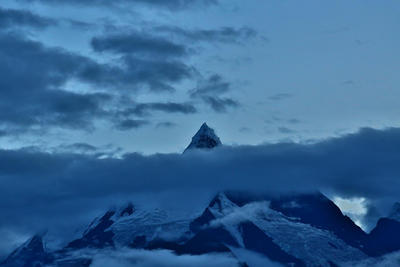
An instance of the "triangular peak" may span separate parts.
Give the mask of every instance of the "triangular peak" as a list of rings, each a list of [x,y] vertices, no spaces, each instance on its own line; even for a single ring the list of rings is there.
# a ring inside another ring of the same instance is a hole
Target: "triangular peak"
[[[45,263],[51,259],[50,255],[46,252],[42,236],[44,234],[36,234],[25,242],[11,253],[2,263],[0,261],[0,266],[33,266],[32,263],[37,262],[37,266],[44,266]]]
[[[218,146],[222,145],[222,144],[218,136],[216,135],[214,130],[208,126],[206,122],[205,121],[197,132],[192,138],[192,140],[188,147],[186,148],[184,152],[185,152],[192,149],[211,149]]]

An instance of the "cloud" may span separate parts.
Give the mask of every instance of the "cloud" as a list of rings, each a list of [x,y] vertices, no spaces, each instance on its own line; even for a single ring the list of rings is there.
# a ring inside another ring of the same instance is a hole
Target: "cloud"
[[[47,18],[42,17],[31,12],[27,10],[23,10],[5,9],[0,7],[0,30],[4,30],[6,28],[12,28],[18,26],[24,26],[41,29],[56,24],[54,20]]]
[[[96,63],[86,58],[68,53],[60,49],[48,48],[37,42],[28,40],[16,34],[6,33],[0,33],[0,59],[3,63],[0,67],[1,74],[0,81],[0,124],[18,127],[27,128],[34,126],[49,125],[74,128],[79,127],[85,128],[90,127],[92,117],[97,117],[103,115],[102,103],[109,101],[112,96],[101,93],[84,93],[80,94],[66,91],[60,89],[68,80],[79,75],[83,71]]]
[[[280,94],[276,94],[269,97],[268,99],[274,101],[279,101],[287,99],[292,97],[293,95],[286,93],[278,93]]]
[[[296,133],[294,132],[297,132],[289,128],[285,127],[278,127],[278,131],[281,133],[286,134]]]
[[[301,123],[301,120],[294,118],[290,119],[287,121],[287,122],[291,124],[297,124]]]
[[[128,119],[127,119],[119,121],[116,125],[116,127],[118,130],[125,131],[140,128],[148,124],[149,124],[149,122],[145,120],[140,120]]]
[[[231,83],[224,81],[222,77],[218,74],[214,74],[205,80],[200,80],[198,86],[194,89],[189,92],[190,96],[195,99],[199,99],[211,107],[214,111],[219,112],[226,112],[229,107],[234,108],[239,107],[240,103],[237,101],[228,97],[221,97],[221,95],[228,93],[231,89]]]
[[[4,63],[0,67],[1,74],[0,80],[0,115],[0,126],[1,136],[6,136],[38,132],[42,133],[54,128],[81,130],[94,130],[97,120],[105,121],[120,130],[135,129],[145,125],[144,121],[128,115],[141,117],[156,112],[194,114],[197,110],[194,104],[186,102],[180,103],[166,103],[158,102],[137,104],[133,109],[127,105],[115,106],[121,96],[147,90],[155,92],[174,92],[176,84],[186,80],[193,80],[198,72],[194,67],[187,64],[187,58],[192,52],[190,42],[175,42],[169,38],[142,31],[116,32],[92,38],[91,46],[95,52],[117,55],[116,60],[108,63],[101,63],[90,57],[68,51],[58,47],[49,47],[20,33],[0,31],[0,61]],[[213,75],[198,86],[190,95],[208,105],[216,112],[225,112],[230,108],[239,107],[238,101],[222,95],[230,90],[230,84],[217,75]],[[254,34],[250,28],[237,29],[227,28],[216,30],[179,31],[175,28],[176,35],[184,35],[188,38],[203,40],[217,40],[223,42],[237,38],[249,38]],[[10,25],[30,25],[36,27],[46,27],[55,22],[33,14],[28,11],[0,9],[0,23]],[[86,88],[84,92],[66,87],[72,82]],[[191,1],[180,1],[187,3]]]
[[[71,144],[63,147],[66,148],[64,149],[75,151],[88,152],[92,152],[97,150],[98,149],[94,146],[86,143],[73,143],[75,144]]]
[[[340,84],[345,85],[351,86],[356,84],[355,83],[353,80],[347,80],[345,81],[344,81]]]
[[[185,79],[189,79],[192,75],[192,68],[180,61],[174,60],[163,60],[143,58],[131,55],[127,55],[120,58],[120,65],[125,67],[117,67],[112,65],[92,63],[79,73],[78,78],[84,82],[97,86],[113,88],[118,90],[135,91],[145,88],[149,89],[152,91],[174,91],[173,84],[181,81]]]
[[[28,129],[35,126],[55,126],[75,128],[79,127],[86,128],[90,127],[92,118],[103,115],[102,103],[110,100],[111,96],[100,93],[85,93],[81,94],[65,91],[60,89],[68,80],[78,75],[80,71],[95,63],[86,58],[68,53],[60,49],[48,48],[37,42],[28,40],[16,34],[0,33],[0,59],[3,63],[0,67],[1,74],[0,83],[0,125],[12,128]]]
[[[224,81],[222,77],[217,74],[215,74],[211,76],[206,80],[200,81],[200,82],[197,88],[193,89],[190,93],[191,97],[195,97],[207,95],[217,95],[222,94],[228,92],[231,88],[231,84],[228,82]]]
[[[190,68],[183,63],[175,60],[163,61],[139,58],[128,56],[123,57],[124,66],[118,66],[107,64],[101,64],[87,57],[69,52],[60,48],[48,47],[37,41],[30,40],[17,33],[0,32],[0,59],[1,63],[0,70],[0,128],[3,134],[23,133],[35,129],[47,130],[53,127],[84,130],[93,129],[95,120],[105,120],[113,123],[116,115],[112,106],[116,97],[124,91],[135,92],[146,89],[157,91],[173,91],[173,84],[190,77]],[[195,108],[187,104],[154,104],[140,106],[144,110],[154,109],[169,112],[195,113]],[[78,81],[82,84],[86,84],[89,88],[88,92],[68,91],[63,87],[70,81]],[[129,124],[125,122],[118,128],[125,127]]]
[[[348,216],[359,226],[364,230],[368,230],[368,225],[364,225],[363,222],[368,213],[369,207],[368,209],[368,204],[365,198],[351,198],[345,199],[337,196],[332,199],[332,200],[340,209],[343,213],[344,214]]]
[[[97,158],[104,158],[117,157],[122,152],[122,148],[114,146],[110,144],[101,146],[94,146],[90,144],[81,142],[81,143],[64,144],[48,149],[51,153],[57,153],[64,154],[73,153],[85,155],[90,155]],[[41,151],[40,147],[30,147],[34,151]]]
[[[255,252],[243,249],[237,248],[231,248],[233,251],[236,257],[238,257],[242,262],[246,262],[247,265],[253,267],[282,267],[284,266],[278,263],[274,262],[273,262],[265,256]]]
[[[230,27],[223,27],[219,29],[204,30],[204,29],[189,30],[176,26],[160,26],[155,28],[156,31],[173,35],[187,40],[193,42],[209,42],[232,43],[241,43],[247,41],[256,37],[258,33],[253,29],[249,27],[236,28]]]
[[[241,207],[235,206],[230,209],[228,213],[223,215],[223,217],[212,220],[207,227],[212,227],[216,228],[225,225],[237,225],[243,222],[245,222],[253,219],[256,215],[261,214],[269,214],[269,209],[270,203],[266,201],[262,201],[258,202],[254,202]]]
[[[38,2],[50,4],[54,5],[65,4],[87,6],[94,6],[99,5],[109,7],[123,7],[127,5],[144,5],[163,8],[173,10],[185,9],[196,6],[205,6],[214,5],[218,4],[218,0],[167,0],[169,1],[161,0],[117,0],[113,1],[103,0],[23,0],[29,2]]]
[[[235,108],[239,106],[239,103],[236,101],[232,99],[228,98],[223,98],[207,96],[204,96],[203,98],[204,102],[208,103],[214,111],[221,113],[228,111],[227,110],[227,108],[231,107]]]
[[[345,263],[344,262],[342,266],[347,267],[352,267],[350,266],[358,267],[379,266],[398,266],[400,262],[400,252],[394,252],[385,255],[381,257],[373,258],[369,258],[365,260],[356,262]]]
[[[246,127],[240,127],[239,130],[239,132],[244,133],[248,133],[252,131],[250,128]]]
[[[163,103],[156,102],[152,103],[139,103],[135,105],[133,106],[135,107],[125,109],[122,113],[125,115],[131,115],[133,114],[137,116],[146,116],[151,114],[151,112],[158,111],[168,113],[173,113],[192,114],[197,112],[197,110],[194,105],[193,105],[189,103],[181,103],[169,102]]]
[[[162,26],[155,27],[151,34],[143,31],[133,31],[108,34],[98,37],[92,39],[91,44],[94,51],[99,52],[108,52],[114,54],[122,55],[122,61],[130,70],[140,66],[139,78],[145,79],[153,90],[168,90],[173,91],[173,88],[167,83],[172,83],[187,79],[194,78],[194,73],[198,73],[195,68],[186,65],[186,58],[192,53],[191,44],[198,41],[213,42],[236,42],[240,40],[252,38],[256,35],[256,31],[245,27],[238,29],[228,27],[215,30],[186,30],[179,27]],[[220,113],[225,112],[230,108],[235,108],[240,106],[239,102],[229,97],[222,97],[221,95],[227,93],[231,90],[231,84],[227,82],[218,74],[215,74],[206,79],[200,78],[197,87],[189,92],[191,98],[200,100],[215,111]],[[150,111],[177,112],[187,114],[192,114],[197,112],[196,108],[191,104],[187,103],[151,103],[147,104],[139,104],[122,112],[126,114],[130,113],[139,116],[148,115]],[[155,35],[154,32],[165,34],[166,33],[174,36],[184,38],[179,42],[173,41],[174,38],[161,35]]]
[[[167,39],[146,34],[148,33],[132,31],[128,33],[113,34],[100,37],[96,37],[91,40],[91,45],[95,52],[105,52],[105,51],[124,54],[135,54],[151,56],[172,57],[181,57],[187,54],[186,48],[184,45],[175,43]]]
[[[189,103],[182,103],[168,102],[164,103],[160,102],[155,102],[151,103],[144,103],[126,104],[126,106],[133,106],[131,107],[125,107],[115,113],[114,118],[114,123],[117,129],[123,131],[137,129],[150,124],[150,121],[136,118],[139,117],[147,117],[152,116],[154,112],[161,112],[170,114],[174,113],[174,114],[178,113],[186,115],[197,113],[195,106]],[[165,127],[169,128],[174,126],[175,124],[168,122],[158,123],[155,128]]]
[[[160,57],[168,58],[169,57],[182,57],[190,55],[189,48],[195,42],[211,42],[236,43],[253,38],[256,34],[255,30],[245,27],[238,29],[227,27],[215,30],[188,30],[175,26],[158,26],[146,31],[144,30],[140,31],[134,30],[127,31],[109,34],[92,38],[91,45],[94,51],[99,52],[108,52],[120,54],[133,54],[141,56]],[[182,42],[173,41],[172,36],[180,38]],[[156,31],[160,35],[155,35]]]
[[[134,267],[138,266],[143,267],[151,267],[155,266],[164,267],[196,267],[203,266],[218,267],[235,266],[240,267],[236,259],[229,255],[220,253],[199,255],[175,255],[172,251],[162,250],[151,251],[145,250],[126,250],[122,249],[118,251],[106,251],[93,253],[94,258],[91,266],[96,267],[110,266],[121,267]]]
[[[128,200],[140,196],[145,196],[146,202],[173,203],[179,207],[189,209],[193,212],[202,210],[209,197],[222,190],[240,190],[266,193],[305,192],[320,190],[344,198],[364,198],[376,206],[382,201],[395,202],[400,194],[400,168],[398,163],[400,140],[400,128],[377,130],[366,128],[357,133],[312,144],[283,143],[255,146],[221,147],[208,152],[198,151],[183,154],[159,154],[147,156],[136,154],[127,154],[119,158],[100,158],[90,155],[67,153],[45,153],[34,150],[0,150],[0,206],[3,218],[0,223],[0,230],[18,234],[25,233],[32,234],[44,228],[63,229],[62,233],[66,235],[77,224],[90,221],[98,212],[106,209],[118,199]]]
[[[0,137],[3,137],[8,135],[9,133],[8,132],[4,130],[0,130]]]
[[[157,128],[169,128],[176,127],[177,125],[176,123],[170,122],[161,122],[157,124],[156,127]]]

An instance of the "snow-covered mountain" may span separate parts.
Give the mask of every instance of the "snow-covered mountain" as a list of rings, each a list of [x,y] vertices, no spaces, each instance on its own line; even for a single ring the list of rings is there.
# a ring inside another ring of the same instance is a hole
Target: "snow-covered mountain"
[[[142,248],[157,240],[161,240],[173,242],[177,242],[186,238],[190,231],[189,226],[192,218],[178,220],[171,216],[165,211],[158,209],[148,210],[135,208],[130,202],[128,205],[109,210],[102,216],[94,220],[83,233],[81,237],[69,243],[66,249],[70,250],[86,248],[124,247]]]
[[[131,204],[107,211],[101,216],[93,221],[78,239],[71,241],[65,248],[55,251],[46,251],[41,236],[35,236],[12,253],[1,266],[91,266],[93,253],[87,253],[86,250],[96,250],[96,254],[126,248],[152,251],[161,249],[173,251],[176,255],[202,255],[212,253],[225,253],[236,259],[238,266],[250,266],[240,251],[250,251],[278,263],[289,266],[341,266],[351,262],[365,261],[370,258],[395,251],[390,240],[394,241],[399,233],[400,223],[394,223],[391,219],[383,220],[369,235],[365,233],[347,217],[328,199],[320,193],[288,196],[277,198],[265,196],[253,196],[245,193],[233,192],[221,192],[213,199],[200,216],[183,220],[175,220],[164,211],[157,209],[149,211],[137,209]]]
[[[65,266],[99,266],[94,259],[100,255],[107,255],[121,251],[139,251],[136,255],[150,252],[169,251],[178,257],[190,255],[225,255],[235,262],[233,266],[268,266],[273,262],[285,266],[348,266],[357,263],[376,262],[379,257],[400,250],[400,224],[397,205],[390,217],[380,219],[375,229],[368,234],[356,225],[349,217],[345,216],[333,202],[319,192],[304,194],[291,194],[278,196],[258,195],[245,192],[221,192],[215,196],[199,215],[180,218],[164,210],[138,207],[131,203],[105,211],[102,215],[92,221],[77,239],[71,241],[64,248],[51,251],[46,250],[42,237],[38,234],[10,254],[0,266],[14,267]],[[192,140],[187,149],[203,148],[212,148],[222,143],[212,129],[203,124]],[[259,265],[253,263],[256,257]],[[129,262],[139,262],[131,258]],[[128,266],[142,266],[138,264]]]
[[[248,249],[263,254],[272,260],[297,266],[328,266],[332,263],[337,264],[351,260],[364,259],[368,256],[358,248],[350,245],[338,236],[335,228],[328,224],[311,221],[306,210],[311,207],[303,206],[309,204],[300,200],[304,197],[306,199],[311,197],[322,205],[328,206],[332,203],[321,195],[309,195],[286,198],[287,202],[266,197],[252,199],[237,193],[220,193],[211,203],[201,216],[192,223],[192,230],[201,229],[207,226],[223,229],[228,232],[235,242],[231,246]],[[344,225],[347,221],[346,217],[340,213],[338,218],[331,218]],[[297,216],[289,216],[290,211],[282,209],[299,209]],[[354,231],[358,231],[358,227],[354,224]]]
[[[215,133],[216,132],[205,123],[203,123],[203,124],[198,131],[192,138],[191,142],[185,150],[184,152],[187,152],[188,150],[197,149],[211,149],[218,146],[222,145],[222,144],[219,138]]]

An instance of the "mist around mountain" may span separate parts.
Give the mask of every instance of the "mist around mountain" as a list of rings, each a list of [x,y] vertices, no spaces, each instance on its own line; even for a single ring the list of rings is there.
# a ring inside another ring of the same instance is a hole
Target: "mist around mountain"
[[[90,187],[102,190],[101,183],[126,193],[124,199],[129,201],[121,205],[119,200],[113,208],[106,208],[113,202],[112,198],[93,195],[93,191],[83,188],[85,193],[90,193],[95,203],[91,206],[85,201],[79,203],[87,205],[83,210],[99,216],[73,223],[71,216],[80,214],[82,207],[57,205],[61,219],[70,218],[70,224],[62,225],[66,230],[64,235],[51,234],[53,228],[61,227],[60,221],[38,210],[33,210],[42,220],[36,219],[34,214],[29,221],[29,213],[23,215],[25,222],[32,221],[48,228],[46,233],[35,234],[3,258],[0,267],[79,266],[263,266],[396,266],[400,259],[400,226],[398,202],[394,203],[390,214],[379,219],[370,232],[363,230],[322,192],[309,184],[332,172],[337,177],[346,172],[352,173],[343,157],[350,156],[340,154],[340,148],[354,146],[364,148],[362,140],[366,138],[370,144],[377,137],[377,143],[390,139],[397,130],[393,129],[383,132],[367,130],[356,135],[310,145],[285,144],[254,147],[235,148],[223,145],[213,129],[204,122],[183,153],[174,155],[156,155],[146,159],[136,155],[127,155],[125,159],[98,160],[85,157],[78,158],[66,154],[60,159],[54,159],[54,164],[59,167],[73,157],[73,167],[82,164],[79,168],[63,174],[64,179],[73,174],[77,177],[90,177]],[[372,196],[379,193],[379,188],[369,189],[367,184],[363,192]],[[336,158],[331,154],[339,156],[332,169],[327,157]],[[128,180],[107,180],[108,176],[122,177],[127,175]],[[319,184],[322,189],[332,182],[347,180],[329,180]],[[104,167],[106,163],[107,168],[91,172],[93,167]],[[326,163],[319,168],[309,163]],[[306,177],[317,170],[316,178]],[[167,189],[177,195],[162,194]],[[362,162],[371,160],[364,153]],[[113,183],[125,181],[116,188]],[[77,224],[85,226],[76,231]],[[380,151],[391,151],[383,146]],[[398,172],[397,168],[384,170]],[[137,187],[131,193],[130,186]],[[45,207],[51,209],[51,202]],[[143,188],[153,188],[149,192]]]

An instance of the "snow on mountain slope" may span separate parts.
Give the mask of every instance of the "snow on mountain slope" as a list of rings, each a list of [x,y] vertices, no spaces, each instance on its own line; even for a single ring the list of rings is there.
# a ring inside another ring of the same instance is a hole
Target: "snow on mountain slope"
[[[125,251],[124,255],[134,255],[135,259],[147,255],[151,256],[165,253],[180,261],[188,257],[199,259],[207,259],[218,254],[232,266],[256,267],[261,266],[342,266],[380,262],[386,262],[385,257],[378,259],[371,257],[377,257],[400,250],[400,204],[395,205],[390,217],[380,219],[375,229],[368,235],[348,217],[344,215],[336,205],[321,193],[283,195],[274,197],[241,192],[227,192],[216,195],[199,217],[185,216],[171,210],[167,211],[156,208],[140,207],[129,204],[108,210],[101,216],[93,220],[80,237],[70,242],[65,248],[55,251],[46,251],[41,235],[35,236],[13,252],[0,266],[11,267],[64,267],[68,266],[79,267],[100,266],[98,259],[109,259],[111,255],[122,255],[120,251]],[[185,151],[193,149],[211,149],[222,144],[220,140],[213,130],[204,123],[193,138],[191,143]]]
[[[131,242],[138,237],[145,237],[147,242],[157,239],[161,239],[171,241],[176,241],[185,238],[189,231],[190,218],[177,220],[166,212],[159,209],[155,209],[151,211],[141,210],[135,211],[132,215],[124,217],[116,221],[109,229],[115,233],[115,242],[120,245],[135,245]]]
[[[93,255],[101,255],[110,251],[118,252],[122,249],[143,249],[147,251],[163,249],[172,251],[178,255],[203,255],[211,253],[224,253],[235,258],[245,266],[253,267],[252,260],[259,262],[263,257],[268,258],[268,262],[278,263],[287,266],[342,266],[351,262],[368,262],[369,257],[360,249],[350,245],[332,231],[319,227],[312,223],[305,223],[307,206],[296,197],[291,198],[290,205],[286,202],[280,202],[283,206],[303,210],[299,217],[289,216],[278,210],[273,209],[271,203],[264,198],[246,195],[240,196],[229,193],[219,193],[210,203],[201,215],[195,219],[187,218],[181,218],[159,209],[148,210],[135,207],[131,204],[107,211],[103,216],[95,219],[83,233],[81,238],[73,241],[64,249],[50,253],[45,251],[41,238],[35,237],[27,242],[8,257],[7,261],[0,266],[12,267],[17,266],[37,266],[31,264],[41,264],[50,263],[50,266],[76,266],[89,267],[93,260]],[[380,256],[392,247],[381,246],[392,243],[387,241],[396,240],[397,232],[399,223],[390,219],[386,219],[397,224],[384,225],[371,233],[371,242],[378,247],[370,247],[369,242],[365,243],[368,249],[375,249]],[[317,195],[305,199],[316,201],[322,197]],[[298,202],[292,203],[295,198]],[[314,202],[312,207],[316,207]]]
[[[192,149],[209,149],[222,145],[222,144],[219,138],[215,133],[213,129],[209,127],[206,123],[203,123],[203,124],[198,131],[192,138],[192,140],[188,147],[185,149],[184,153]]]
[[[189,231],[189,225],[192,218],[178,219],[170,215],[165,211],[159,209],[149,210],[141,208],[136,208],[131,204],[122,207],[109,210],[101,217],[95,219],[84,232],[82,237],[71,242],[68,246],[70,248],[80,248],[91,247],[100,248],[118,246],[131,246],[138,247],[143,246],[149,242],[156,239],[161,239],[171,241],[182,240]]]
[[[349,245],[362,250],[367,238],[367,234],[347,216],[345,216],[337,206],[332,201],[322,194],[318,192],[314,193],[282,196],[271,200],[271,208],[280,212],[289,217],[294,217],[299,218],[301,222],[311,225],[320,229],[328,230],[333,233]]]
[[[251,222],[270,238],[286,253],[304,261],[309,266],[330,266],[330,262],[338,263],[353,260],[360,260],[368,257],[361,251],[348,245],[332,233],[326,230],[320,229],[301,222],[295,218],[288,217],[277,211],[271,209],[268,202],[253,202],[240,207],[228,199],[228,197],[222,192],[217,198],[213,200],[207,210],[212,216],[208,224],[211,227],[223,226],[236,240],[241,247],[245,247],[243,239],[243,230],[241,226],[243,222]]]

